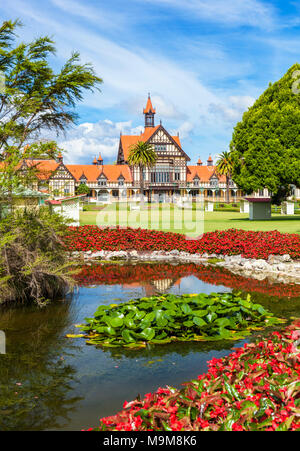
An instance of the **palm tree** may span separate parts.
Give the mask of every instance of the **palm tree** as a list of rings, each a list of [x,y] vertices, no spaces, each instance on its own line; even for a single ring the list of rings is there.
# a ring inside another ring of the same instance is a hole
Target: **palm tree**
[[[152,144],[146,142],[140,141],[130,147],[130,152],[128,157],[128,161],[129,165],[139,167],[140,175],[140,192],[141,202],[143,205],[144,199],[144,169],[147,167],[152,167],[155,165],[157,157]]]
[[[233,168],[233,165],[231,155],[229,151],[225,151],[220,154],[216,163],[217,167],[216,171],[218,175],[225,175],[226,177],[226,203],[228,203],[229,205],[230,199],[230,180]]]

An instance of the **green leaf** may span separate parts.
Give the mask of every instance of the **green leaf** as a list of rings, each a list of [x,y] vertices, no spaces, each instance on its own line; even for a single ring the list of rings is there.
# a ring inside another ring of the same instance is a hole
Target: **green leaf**
[[[193,318],[193,323],[200,327],[208,326],[207,325],[207,323],[202,319],[196,316],[194,317]]]
[[[130,343],[135,341],[133,337],[131,335],[130,331],[128,329],[124,329],[121,334],[123,339],[124,339],[126,343]]]
[[[139,335],[143,338],[144,338],[148,341],[151,341],[155,336],[155,330],[151,328],[147,328],[143,330]]]

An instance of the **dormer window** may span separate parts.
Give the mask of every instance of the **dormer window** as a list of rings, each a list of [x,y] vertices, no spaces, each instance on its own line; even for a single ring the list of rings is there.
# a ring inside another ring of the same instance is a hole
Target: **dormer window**
[[[80,180],[80,184],[86,184],[87,180],[86,176],[84,175],[82,175],[79,180]]]
[[[210,181],[210,186],[213,187],[218,187],[219,183],[219,179],[215,176],[211,178]]]
[[[193,180],[194,184],[194,186],[199,186],[199,182],[200,180],[198,176],[195,176]]]
[[[124,186],[124,177],[122,176],[121,175],[118,179],[118,185],[120,186]]]
[[[107,179],[105,175],[103,174],[99,177],[98,178],[98,186],[106,186],[107,184]]]

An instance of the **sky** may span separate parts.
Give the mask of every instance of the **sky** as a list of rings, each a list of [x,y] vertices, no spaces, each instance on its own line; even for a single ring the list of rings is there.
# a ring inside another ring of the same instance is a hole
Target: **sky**
[[[100,152],[106,164],[116,162],[120,134],[140,134],[144,124],[143,109],[150,91],[153,105],[156,110],[156,125],[161,120],[164,127],[172,134],[179,134],[184,151],[189,155],[193,164],[200,156],[203,162],[211,155],[215,157],[223,151],[228,150],[234,126],[269,84],[281,78],[291,65],[299,61],[300,37],[300,2],[285,0],[264,1],[258,0],[0,0],[0,21],[19,18],[24,24],[19,31],[19,38],[25,42],[42,35],[50,35],[56,42],[57,54],[51,63],[57,71],[74,51],[79,51],[83,62],[91,62],[97,73],[103,80],[101,92],[87,93],[76,109],[79,116],[77,123],[64,135],[57,138],[58,143],[66,152],[65,161],[88,164]]]

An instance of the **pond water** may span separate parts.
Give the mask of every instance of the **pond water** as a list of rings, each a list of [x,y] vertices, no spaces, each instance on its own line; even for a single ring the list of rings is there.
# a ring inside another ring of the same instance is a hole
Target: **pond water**
[[[121,303],[133,298],[167,292],[178,294],[204,292],[226,292],[233,290],[252,293],[255,302],[259,302],[279,316],[290,318],[300,311],[300,286],[268,285],[265,281],[255,282],[216,269],[191,265],[128,265],[101,265],[85,267],[78,277],[79,288],[73,296],[62,301],[53,303],[42,309],[35,307],[1,307],[0,312],[0,329],[6,333],[6,355],[0,355],[0,430],[78,430],[97,425],[99,418],[113,414],[120,410],[124,402],[166,385],[179,386],[183,382],[196,377],[207,370],[207,361],[214,357],[221,357],[229,354],[233,346],[241,346],[244,342],[183,343],[155,346],[140,350],[125,350],[121,349],[105,350],[86,345],[84,339],[71,340],[64,337],[68,333],[74,333],[74,324],[83,323],[85,317],[92,317],[99,304]]]

